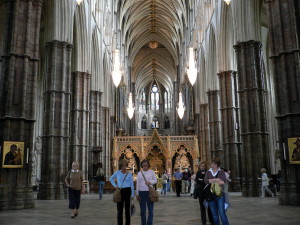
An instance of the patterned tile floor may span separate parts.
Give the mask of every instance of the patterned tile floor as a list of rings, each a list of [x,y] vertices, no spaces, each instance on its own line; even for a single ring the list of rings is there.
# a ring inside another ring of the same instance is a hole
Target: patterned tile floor
[[[99,200],[96,194],[82,195],[81,209],[79,215],[76,219],[70,219],[70,213],[67,208],[68,204],[68,200],[37,200],[35,209],[3,211],[0,211],[0,224],[3,225],[91,225],[112,225],[117,224],[116,215],[116,206],[112,201],[112,195],[106,193],[103,199]],[[231,225],[298,225],[300,224],[300,206],[282,206],[278,204],[278,198],[247,198],[241,197],[240,193],[230,193],[230,197],[232,205],[227,212],[228,217]],[[162,196],[159,203],[155,203],[154,214],[154,224],[167,225],[194,225],[201,224],[198,200],[194,200],[192,197],[184,196],[177,198],[174,193],[168,193],[167,196]],[[140,224],[139,209],[138,202],[135,203],[137,209],[136,213],[132,218],[132,225],[136,225]]]

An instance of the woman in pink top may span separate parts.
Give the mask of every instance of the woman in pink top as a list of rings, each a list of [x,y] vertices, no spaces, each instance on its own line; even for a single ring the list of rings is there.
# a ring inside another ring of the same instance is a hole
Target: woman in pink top
[[[149,194],[149,187],[147,186],[152,186],[157,183],[157,179],[155,174],[154,171],[149,169],[150,168],[150,164],[148,160],[144,159],[141,163],[142,171],[139,172],[137,176],[136,185],[136,189],[137,193],[136,198],[139,202],[140,203],[141,217],[141,224],[144,225],[152,225],[153,223],[153,213],[154,203],[150,201]],[[148,208],[148,215],[147,224],[146,222],[146,204]]]

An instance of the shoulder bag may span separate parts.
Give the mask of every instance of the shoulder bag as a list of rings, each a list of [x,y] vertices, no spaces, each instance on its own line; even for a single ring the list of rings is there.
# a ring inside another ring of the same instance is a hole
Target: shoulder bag
[[[128,174],[127,172],[123,180],[121,187],[116,189],[113,193],[113,202],[118,203],[122,202],[121,201],[121,190],[124,182]]]
[[[149,192],[149,197],[151,202],[157,202],[159,201],[159,197],[158,193],[154,188],[149,185],[148,184]],[[147,183],[147,181],[142,171],[141,172],[146,183]]]

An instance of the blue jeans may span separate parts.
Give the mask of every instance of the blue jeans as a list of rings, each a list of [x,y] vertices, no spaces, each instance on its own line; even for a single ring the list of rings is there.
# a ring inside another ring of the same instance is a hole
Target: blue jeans
[[[210,207],[212,214],[213,219],[214,221],[214,225],[220,225],[219,216],[220,216],[222,223],[222,225],[229,225],[229,223],[225,212],[225,208],[224,203],[225,205],[225,200],[224,193],[223,196],[221,198],[215,197],[214,200],[210,201],[208,201],[208,203]]]
[[[161,194],[164,194],[162,193],[166,194],[166,188],[167,184],[163,184],[163,187],[161,191]]]
[[[98,187],[99,195],[99,199],[102,199],[103,193],[105,182],[106,181],[101,181],[99,182],[98,183]]]
[[[168,192],[172,191],[170,189],[170,181],[168,181],[167,184],[167,192]]]
[[[141,224],[144,225],[152,225],[153,223],[153,213],[154,203],[150,201],[149,195],[149,191],[139,191],[140,200],[141,220]],[[148,208],[148,215],[147,224],[146,222],[146,204]]]

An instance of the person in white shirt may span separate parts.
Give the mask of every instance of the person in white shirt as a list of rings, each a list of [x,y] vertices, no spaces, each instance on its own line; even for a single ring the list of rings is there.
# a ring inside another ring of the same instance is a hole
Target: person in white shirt
[[[164,174],[163,173],[161,180],[162,178],[163,189],[162,187],[161,194],[165,194],[166,196],[167,186],[167,182],[169,177],[168,176],[167,171],[165,171]]]
[[[149,194],[149,187],[147,186],[152,186],[157,183],[157,179],[154,171],[149,169],[150,168],[150,164],[148,160],[144,159],[141,163],[142,171],[138,172],[136,183],[136,193],[137,191],[136,198],[140,203],[141,217],[141,224],[144,225],[152,225],[153,223],[153,213],[154,203],[150,201]],[[146,204],[148,208],[148,215],[147,224],[146,222]]]
[[[267,175],[266,170],[265,168],[261,168],[262,177],[258,179],[261,179],[262,181],[261,191],[262,193],[261,197],[265,197],[265,191],[267,191],[269,195],[272,195],[270,196],[274,197],[274,195],[271,191],[268,186],[269,186],[269,179]]]

